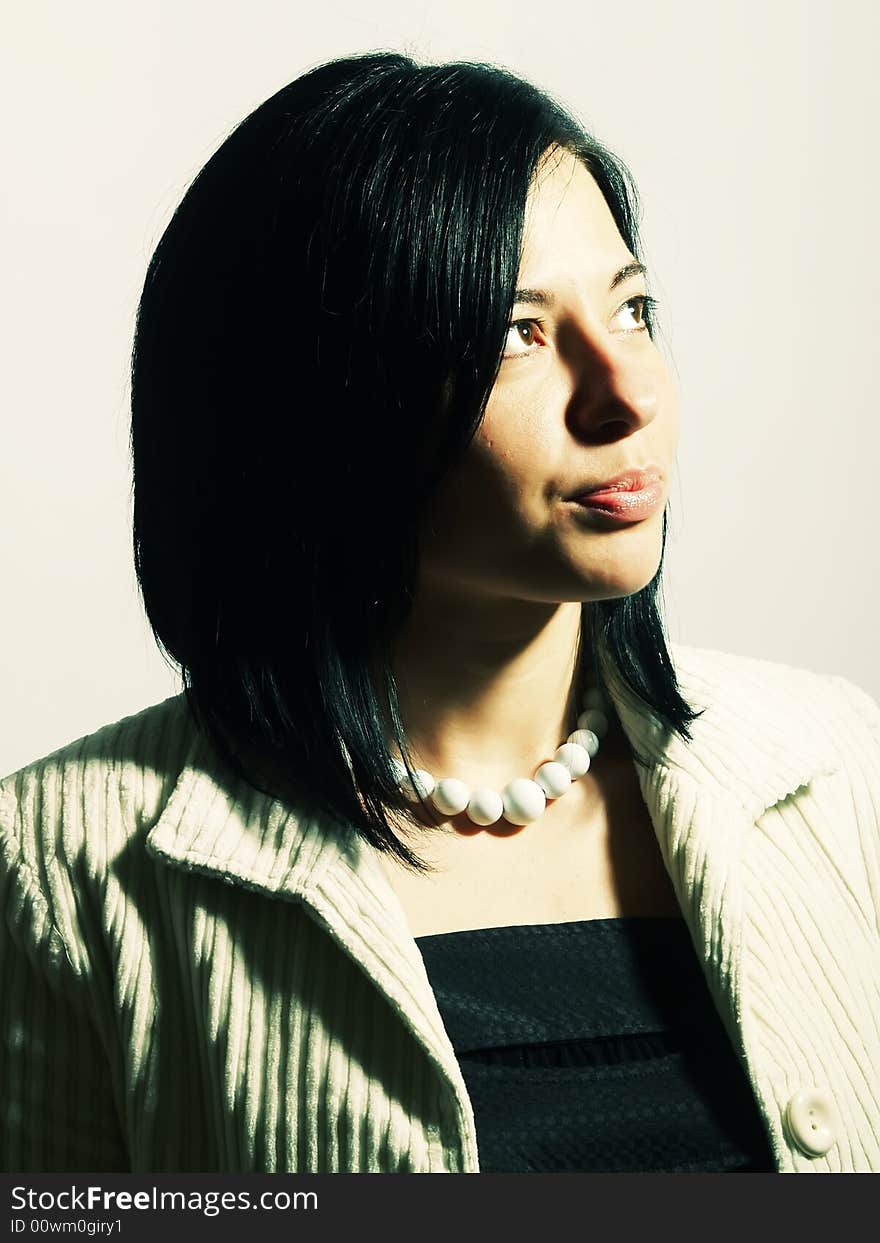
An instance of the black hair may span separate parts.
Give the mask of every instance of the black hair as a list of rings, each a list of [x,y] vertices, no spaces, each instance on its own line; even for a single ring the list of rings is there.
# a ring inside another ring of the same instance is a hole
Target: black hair
[[[132,353],[133,543],[136,575],[149,623],[161,650],[179,667],[189,711],[231,769],[254,788],[352,826],[367,842],[419,872],[428,868],[391,827],[388,811],[407,820],[411,807],[398,785],[385,729],[409,762],[389,653],[414,597],[418,576],[418,528],[426,505],[469,447],[498,373],[513,307],[529,184],[543,154],[553,147],[573,153],[594,176],[633,255],[638,258],[637,193],[626,167],[551,96],[504,68],[470,61],[424,66],[400,52],[378,51],[322,63],[276,92],[235,127],[190,184],[151,257],[138,309]],[[592,654],[594,679],[602,686],[602,658],[666,725],[689,739],[695,713],[681,697],[657,602],[661,570],[634,595],[584,605],[580,644]]]

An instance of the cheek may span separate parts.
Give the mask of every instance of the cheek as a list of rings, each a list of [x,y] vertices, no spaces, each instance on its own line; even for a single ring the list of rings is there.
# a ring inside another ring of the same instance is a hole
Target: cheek
[[[490,523],[502,520],[518,507],[522,486],[521,472],[522,464],[515,445],[506,443],[503,447],[489,436],[473,441],[467,461],[458,472],[454,483],[450,482],[450,496],[461,511],[469,515],[479,511],[481,521]]]
[[[445,481],[442,491],[432,503],[424,528],[424,551],[445,561],[453,559],[464,562],[484,560],[489,549],[494,557],[500,548],[511,548],[517,544],[516,529],[534,523],[535,515],[526,513],[530,493],[528,445],[524,439],[521,444],[511,443],[507,436],[503,447],[490,427],[481,426],[470,445],[467,455],[453,475]],[[531,461],[531,473],[536,468]]]
[[[541,493],[543,482],[540,449],[534,437],[521,430],[517,435],[506,432],[503,443],[489,432],[473,446],[475,450],[468,478],[468,490],[473,494],[475,502],[491,513],[491,522],[495,525],[509,526],[518,521],[533,522],[538,516],[532,512],[536,495]]]
[[[433,500],[427,515],[430,543],[436,547],[447,547],[455,544],[470,532],[475,535],[485,528],[488,518],[497,513],[504,493],[499,466],[492,453],[491,448],[475,437],[465,458],[450,477],[446,479],[440,492]]]
[[[548,465],[556,460],[561,446],[555,441],[564,436],[564,428],[556,418],[544,413],[537,402],[529,410],[513,409],[492,413],[490,407],[474,439],[473,446],[475,464],[486,482],[506,493],[511,504],[517,504],[537,490],[541,491]]]

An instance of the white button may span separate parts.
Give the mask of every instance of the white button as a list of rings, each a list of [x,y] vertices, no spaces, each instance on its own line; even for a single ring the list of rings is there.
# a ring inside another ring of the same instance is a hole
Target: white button
[[[793,1141],[806,1155],[813,1156],[823,1155],[836,1143],[841,1124],[840,1118],[832,1097],[827,1091],[816,1088],[808,1088],[797,1092],[788,1102],[784,1117],[787,1128]]]

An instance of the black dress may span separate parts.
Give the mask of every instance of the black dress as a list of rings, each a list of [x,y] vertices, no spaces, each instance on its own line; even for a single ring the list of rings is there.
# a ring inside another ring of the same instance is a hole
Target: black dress
[[[749,1082],[715,1007],[683,918],[654,916],[613,918],[535,925],[517,925],[434,934],[415,938],[473,1104],[481,1172],[776,1172],[776,1168]]]

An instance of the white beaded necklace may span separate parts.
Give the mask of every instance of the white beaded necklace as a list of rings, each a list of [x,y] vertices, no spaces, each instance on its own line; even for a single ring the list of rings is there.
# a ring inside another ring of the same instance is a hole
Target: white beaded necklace
[[[553,759],[541,764],[532,778],[514,778],[501,792],[489,787],[473,788],[456,777],[445,777],[437,781],[426,769],[416,768],[411,780],[401,759],[392,757],[399,785],[409,800],[415,803],[419,796],[429,801],[443,816],[453,816],[465,811],[472,823],[481,826],[494,825],[502,816],[515,825],[526,825],[538,819],[545,810],[548,799],[555,799],[565,792],[575,780],[586,773],[608,728],[609,701],[605,692],[596,686],[589,688],[583,698],[583,709],[577,719],[577,727],[556,750]]]

